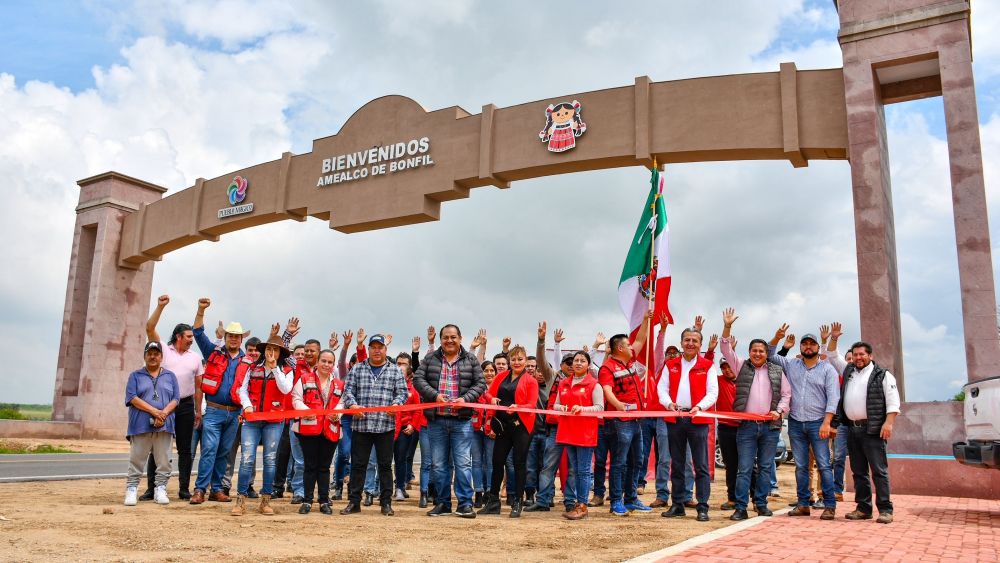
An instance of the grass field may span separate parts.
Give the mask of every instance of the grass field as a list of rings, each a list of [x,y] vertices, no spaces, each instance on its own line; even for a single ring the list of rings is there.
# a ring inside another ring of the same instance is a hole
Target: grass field
[[[52,406],[40,404],[22,404],[0,403],[0,419],[33,420],[51,420],[52,414]]]
[[[77,453],[76,451],[62,447],[45,444],[31,445],[3,440],[0,440],[0,454],[48,454],[71,453]]]

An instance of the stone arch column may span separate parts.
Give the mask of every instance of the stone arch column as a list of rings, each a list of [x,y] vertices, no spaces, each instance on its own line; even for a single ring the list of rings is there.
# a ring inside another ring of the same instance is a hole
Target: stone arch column
[[[141,213],[145,205],[161,198],[166,189],[122,174],[110,172],[79,181],[80,194],[68,280],[53,400],[53,421],[79,422],[83,437],[122,437],[127,424],[127,410],[124,405],[124,389],[127,375],[142,364],[142,352],[145,341],[144,326],[149,310],[154,262],[148,262],[136,268],[119,267],[119,251],[125,217],[133,213]]]

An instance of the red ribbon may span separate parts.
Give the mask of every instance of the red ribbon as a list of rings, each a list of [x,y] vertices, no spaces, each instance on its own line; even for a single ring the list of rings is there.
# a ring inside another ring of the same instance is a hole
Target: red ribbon
[[[360,413],[379,412],[390,413],[415,411],[446,406],[508,412],[519,412],[558,416],[577,416],[599,418],[614,418],[625,419],[699,417],[730,420],[767,421],[773,420],[769,414],[760,414],[732,412],[701,411],[695,414],[682,411],[617,411],[583,412],[575,414],[568,412],[522,407],[514,407],[477,403],[450,403],[427,403],[372,407],[358,407],[346,409],[323,409],[293,410],[244,413],[244,419],[251,422],[262,421],[274,422],[288,419],[337,414],[350,415]]]

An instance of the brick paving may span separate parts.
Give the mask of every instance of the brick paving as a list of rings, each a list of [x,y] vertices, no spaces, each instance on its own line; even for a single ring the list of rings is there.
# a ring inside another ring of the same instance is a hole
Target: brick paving
[[[878,524],[874,520],[854,522],[846,520],[843,515],[855,508],[851,502],[839,503],[837,521],[821,521],[817,510],[809,517],[776,516],[761,524],[664,558],[658,561],[690,560],[714,562],[754,559],[765,559],[769,561],[794,561],[803,563],[880,561],[893,562],[936,561],[997,562],[1000,549],[1000,500],[894,495],[894,522],[888,525]]]

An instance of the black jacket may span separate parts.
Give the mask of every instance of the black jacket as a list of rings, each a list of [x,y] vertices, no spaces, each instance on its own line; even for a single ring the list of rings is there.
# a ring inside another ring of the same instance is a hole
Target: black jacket
[[[436,351],[423,359],[413,376],[413,386],[421,398],[421,403],[434,403],[439,392],[439,387],[443,361],[443,350],[439,347]],[[470,353],[463,347],[460,351],[458,359],[459,383],[459,390],[460,396],[465,402],[474,403],[487,389],[481,366],[476,356]],[[457,411],[456,417],[466,419],[471,418],[474,409],[468,408],[462,408]],[[425,409],[425,413],[427,420],[433,420],[437,415],[434,409]]]

